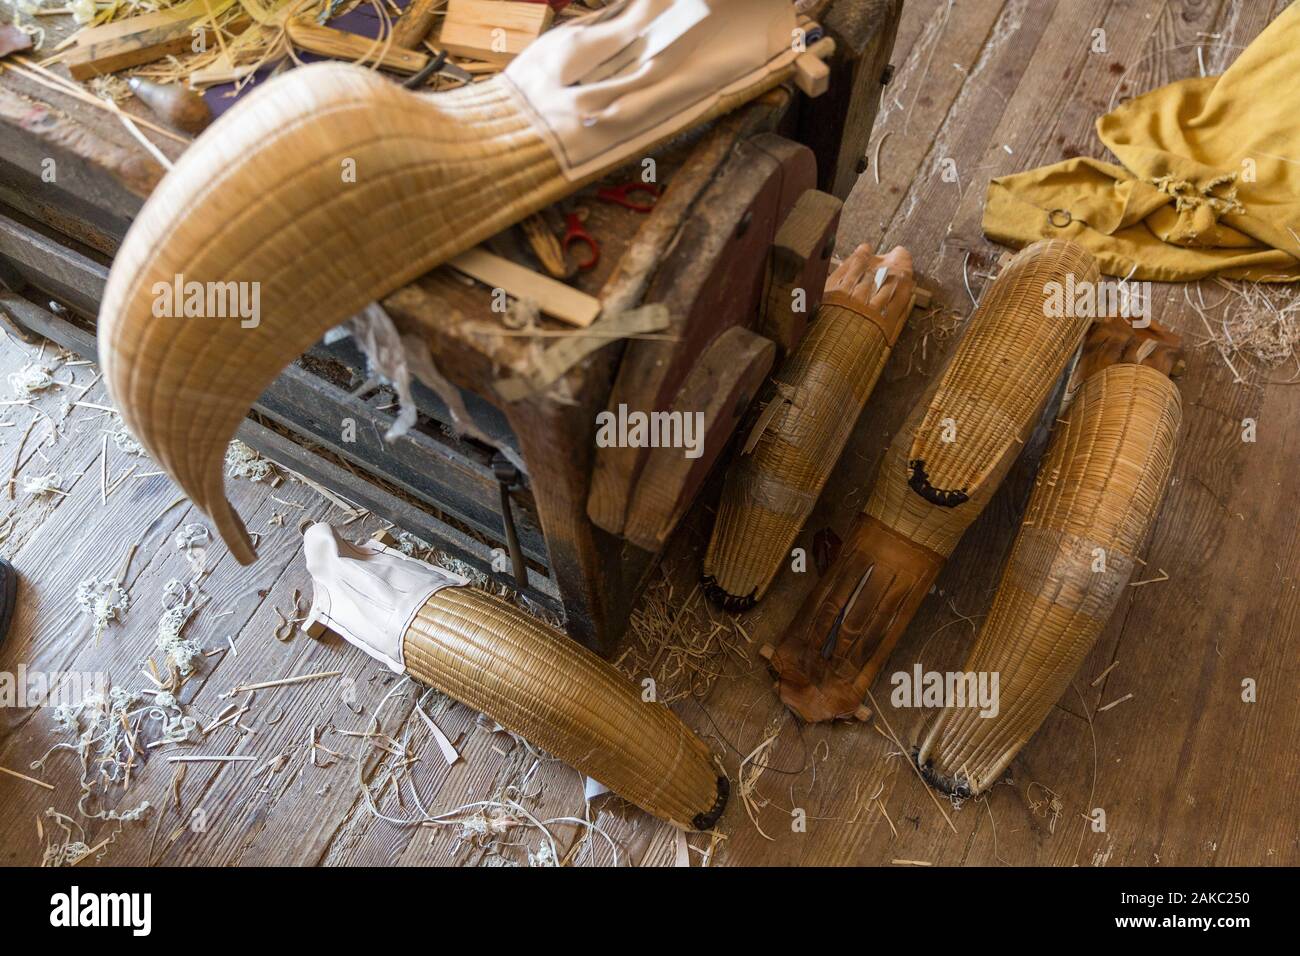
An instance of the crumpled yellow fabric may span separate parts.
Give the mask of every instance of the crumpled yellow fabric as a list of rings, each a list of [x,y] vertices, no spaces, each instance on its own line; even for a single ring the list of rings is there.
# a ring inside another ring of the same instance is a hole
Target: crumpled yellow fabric
[[[1105,274],[1151,281],[1186,281],[1213,275],[1284,283],[1300,279],[1300,4],[1294,4],[1273,21],[1221,76],[1181,80],[1134,99],[1097,119],[1098,136],[1123,165],[1081,157],[990,181],[982,226],[988,238],[1016,247],[1046,238],[1068,238],[1091,250]]]

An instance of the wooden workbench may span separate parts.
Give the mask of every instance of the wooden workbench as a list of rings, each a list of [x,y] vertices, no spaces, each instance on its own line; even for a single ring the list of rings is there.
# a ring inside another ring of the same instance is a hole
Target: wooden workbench
[[[729,326],[756,326],[769,246],[802,191],[816,186],[845,197],[858,175],[901,7],[897,0],[848,0],[820,6],[825,29],[836,40],[832,92],[808,102],[782,87],[704,129],[690,132],[656,152],[657,180],[668,192],[648,216],[594,200],[595,186],[577,196],[602,247],[599,263],[571,281],[615,314],[646,301],[670,301],[676,335],[689,330],[678,351],[684,372]],[[625,345],[617,340],[576,365],[557,382],[522,398],[502,399],[500,383],[528,366],[540,342],[508,332],[491,310],[491,289],[458,282],[442,269],[394,293],[383,303],[402,331],[424,337],[442,373],[458,388],[480,432],[525,463],[527,475],[508,492],[529,579],[524,594],[557,615],[570,635],[607,654],[621,635],[632,603],[667,534],[625,545],[620,524],[590,520],[588,498],[598,455],[593,443],[596,413],[610,401]],[[501,493],[491,467],[492,448],[451,434],[447,410],[425,389],[421,427],[393,445],[377,440],[393,420],[391,391],[347,394],[362,381],[360,363],[340,361],[339,351],[317,347],[302,368],[290,368],[254,406],[258,416],[239,433],[245,442],[406,528],[507,584],[516,576],[493,567],[492,549],[503,545]],[[0,253],[13,285],[27,285],[34,305],[51,297],[82,324],[77,330],[18,303],[30,326],[86,354],[111,255],[163,170],[113,116],[6,69],[0,75]],[[528,261],[513,229],[489,242],[494,250]],[[735,389],[737,416],[762,380],[766,365]],[[339,422],[347,416],[361,422],[356,444],[338,441]],[[754,137],[777,132],[811,147],[762,146]],[[731,425],[710,433],[708,465],[730,434]],[[186,143],[154,135],[159,149],[174,159]],[[51,47],[71,18],[49,18]],[[647,411],[668,406],[674,393],[666,387]],[[264,427],[269,423],[301,439],[295,446]],[[53,182],[41,177],[47,158],[56,164]],[[554,334],[566,327],[546,318],[542,330]],[[664,365],[658,353],[641,364]]]

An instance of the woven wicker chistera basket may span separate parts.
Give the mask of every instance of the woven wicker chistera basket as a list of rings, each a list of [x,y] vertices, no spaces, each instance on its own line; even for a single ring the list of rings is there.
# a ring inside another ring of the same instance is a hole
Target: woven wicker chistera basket
[[[252,404],[278,373],[330,329],[450,258],[571,193],[608,170],[570,181],[502,76],[445,93],[415,94],[357,65],[317,63],[292,71],[256,88],[219,119],[189,148],[146,201],[115,257],[98,318],[99,352],[111,396],[131,432],[212,522],[239,562],[248,564],[257,557],[242,521],[224,496],[223,465],[227,447]],[[241,283],[260,292],[258,324],[243,327],[238,319],[155,317],[155,286],[174,284],[181,276],[186,283]],[[690,123],[703,123],[785,80],[789,67],[773,71],[749,87],[731,91]]]
[[[863,513],[848,535],[838,557],[806,601],[770,662],[780,677],[781,698],[808,721],[852,716],[962,534],[982,511],[1021,450],[1046,401],[1081,342],[1088,318],[1048,315],[1049,282],[1095,282],[1099,276],[1095,262],[1082,247],[1054,239],[1034,244],[1014,256],[985,292],[952,359],[932,391],[917,405],[885,454]]]
[[[729,787],[704,744],[665,704],[644,701],[637,687],[607,663],[572,640],[491,594],[469,587],[442,588],[423,605],[403,637],[406,670],[415,678],[479,711],[638,806],[681,827],[711,829],[724,808]]]
[[[729,470],[702,571],[711,597],[729,610],[740,612],[760,600],[776,575],[826,483],[885,364],[907,314],[892,322],[870,312],[844,293],[828,293],[810,330],[767,388],[766,403],[780,403],[780,409],[769,419],[751,452],[743,453]]]
[[[984,714],[975,702],[946,706],[929,725],[915,756],[927,779],[945,791],[965,795],[981,793],[997,779],[1060,698],[1125,591],[1140,546],[1155,517],[1169,479],[1181,412],[1179,390],[1162,370],[1128,363],[1106,366],[1086,379],[1054,434],[989,615],[962,670],[979,675],[998,674],[998,712]]]

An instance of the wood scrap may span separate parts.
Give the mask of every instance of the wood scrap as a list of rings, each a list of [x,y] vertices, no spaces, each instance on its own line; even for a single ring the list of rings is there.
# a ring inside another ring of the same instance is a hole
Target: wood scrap
[[[55,789],[54,785],[48,783],[7,768],[0,766],[0,772],[44,788],[52,791]]]
[[[399,48],[382,40],[376,40],[317,24],[311,20],[303,18],[293,18],[286,23],[286,32],[294,46],[315,54],[367,65],[375,65],[382,69],[404,74],[416,74],[429,63],[429,55],[418,50]]]
[[[392,41],[395,46],[405,49],[417,49],[431,31],[434,21],[444,5],[445,0],[412,0],[393,26]]]
[[[449,266],[493,288],[500,288],[513,298],[531,300],[541,312],[572,325],[585,328],[591,325],[601,310],[601,302],[594,297],[480,248],[474,248],[449,260]]]
[[[218,696],[229,698],[244,693],[255,690],[284,686],[306,682],[312,680],[339,676],[344,672],[340,670],[334,670],[249,684],[241,685],[224,694]]]
[[[178,7],[130,18],[113,24],[83,30],[78,41],[61,56],[73,79],[82,81],[160,59],[189,50],[200,35],[206,43],[214,33],[212,26],[204,21],[209,15],[200,7],[191,3]],[[245,17],[239,17],[224,25],[223,29],[229,33],[242,32],[253,21]]]
[[[439,37],[439,45],[449,53],[497,64],[507,64],[552,24],[554,14],[549,5],[511,0],[450,0]]]

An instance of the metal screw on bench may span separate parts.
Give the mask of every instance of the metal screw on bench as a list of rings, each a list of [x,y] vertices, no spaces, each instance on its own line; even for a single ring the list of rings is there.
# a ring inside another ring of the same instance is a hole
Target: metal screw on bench
[[[515,526],[509,492],[519,479],[519,471],[500,451],[492,456],[491,464],[494,476],[499,483],[501,506],[504,524],[504,532],[516,582],[521,589],[527,587],[527,570]]]

